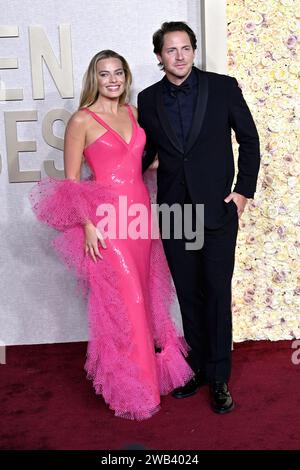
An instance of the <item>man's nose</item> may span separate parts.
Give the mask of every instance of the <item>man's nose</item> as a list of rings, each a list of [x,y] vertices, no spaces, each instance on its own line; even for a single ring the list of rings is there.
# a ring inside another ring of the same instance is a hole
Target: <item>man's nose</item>
[[[176,55],[176,59],[178,60],[182,60],[183,58],[183,56],[182,51],[177,51]]]

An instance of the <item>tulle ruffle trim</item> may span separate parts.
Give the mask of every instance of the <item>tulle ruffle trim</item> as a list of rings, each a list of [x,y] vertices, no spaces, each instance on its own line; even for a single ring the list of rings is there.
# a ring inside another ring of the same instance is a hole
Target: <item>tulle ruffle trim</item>
[[[77,182],[69,179],[59,180],[53,178],[47,177],[38,182],[31,190],[29,196],[33,212],[40,221],[60,231],[64,231],[69,229],[78,225],[82,225],[88,221],[95,221],[97,208],[100,203],[113,203],[115,196],[110,186],[103,186],[91,178]]]
[[[68,180],[57,180],[48,177],[37,184],[29,194],[33,210],[39,220],[62,232],[51,243],[60,258],[68,268],[75,273],[81,288],[83,287],[88,300],[89,341],[85,368],[88,378],[92,380],[96,393],[102,395],[105,401],[118,417],[139,420],[148,419],[160,409],[160,395],[168,394],[175,388],[183,385],[194,375],[184,358],[188,351],[188,346],[176,330],[169,314],[171,306],[174,300],[175,292],[162,246],[161,240],[152,240],[151,248],[149,288],[149,317],[151,332],[155,348],[160,351],[155,354],[157,378],[156,384],[145,380],[140,367],[135,360],[135,349],[134,336],[125,305],[118,288],[118,277],[110,264],[103,261],[95,263],[84,252],[84,231],[82,225],[86,220],[95,221],[96,209],[100,203],[112,202],[115,197],[110,188],[90,180],[78,183]]]

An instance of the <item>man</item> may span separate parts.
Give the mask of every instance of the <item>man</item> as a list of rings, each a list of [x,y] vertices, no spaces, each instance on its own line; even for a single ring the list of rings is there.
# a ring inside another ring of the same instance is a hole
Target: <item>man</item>
[[[225,413],[234,409],[234,403],[228,387],[231,368],[232,325],[231,310],[231,282],[234,266],[234,257],[239,218],[243,213],[248,198],[253,198],[260,164],[259,140],[256,128],[249,110],[235,79],[227,76],[202,71],[193,66],[197,43],[195,35],[185,22],[165,22],[153,37],[154,51],[165,74],[163,79],[141,92],[138,97],[139,120],[147,135],[146,151],[143,160],[143,170],[148,169],[158,153],[159,164],[157,174],[157,203],[178,204],[183,208],[185,204],[204,204],[204,244],[200,250],[186,250],[186,238],[177,239],[175,236],[163,239],[164,248],[176,289],[181,311],[185,338],[191,348],[188,360],[195,373],[194,378],[183,387],[174,390],[173,397],[180,398],[191,396],[205,383],[209,384],[212,409],[218,413]],[[239,144],[239,151],[237,181],[233,191],[234,165],[231,138],[232,128]]]

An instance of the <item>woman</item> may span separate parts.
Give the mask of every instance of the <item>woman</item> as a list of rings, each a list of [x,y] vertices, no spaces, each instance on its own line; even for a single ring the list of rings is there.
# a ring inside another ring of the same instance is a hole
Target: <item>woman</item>
[[[86,284],[88,296],[89,341],[85,368],[94,385],[97,394],[101,394],[115,414],[125,418],[142,420],[152,416],[159,408],[161,394],[165,394],[188,381],[193,374],[183,356],[188,351],[183,339],[179,338],[169,316],[169,309],[173,298],[169,274],[160,240],[151,240],[151,216],[149,195],[142,179],[141,163],[145,140],[145,132],[138,126],[136,109],[126,103],[131,82],[130,68],[124,58],[113,51],[105,50],[95,55],[89,64],[84,83],[79,110],[70,118],[65,135],[64,163],[66,180],[60,181],[48,178],[38,183],[31,192],[32,207],[40,220],[63,232],[54,242],[55,249],[67,265],[76,271],[79,280]],[[137,204],[144,207],[141,230],[144,236],[130,236],[129,229],[136,226],[124,210],[124,197],[129,208]],[[82,154],[93,175],[89,180],[80,181]],[[120,236],[120,230],[124,230],[124,223],[129,232]],[[107,209],[112,207],[114,210],[107,219]],[[104,231],[109,224],[106,238]]]

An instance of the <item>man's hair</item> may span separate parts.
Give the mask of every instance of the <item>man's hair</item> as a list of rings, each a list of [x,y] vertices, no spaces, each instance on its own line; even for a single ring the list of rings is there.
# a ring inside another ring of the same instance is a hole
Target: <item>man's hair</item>
[[[177,22],[164,22],[161,26],[161,28],[154,33],[153,36],[154,53],[157,54],[157,53],[161,54],[164,42],[164,35],[167,33],[181,31],[188,33],[193,50],[195,51],[197,47],[197,41],[196,36],[192,29],[184,22],[179,21]]]

